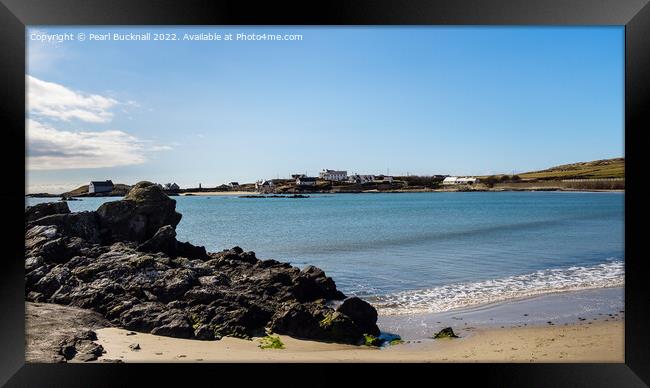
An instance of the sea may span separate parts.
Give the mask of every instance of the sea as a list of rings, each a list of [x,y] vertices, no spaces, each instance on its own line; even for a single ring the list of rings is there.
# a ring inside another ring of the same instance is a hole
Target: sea
[[[285,261],[302,268],[310,264],[322,268],[345,294],[361,296],[377,307],[381,317],[438,313],[567,292],[617,288],[620,292],[602,294],[622,305],[624,278],[624,192],[431,192],[412,193],[313,194],[308,198],[241,198],[237,196],[176,196],[177,210],[183,216],[177,230],[177,239],[205,246],[208,251],[218,251],[236,246],[255,252],[258,258]],[[120,198],[84,198],[67,203],[72,211],[95,210],[102,203]],[[55,198],[26,198],[26,205],[59,200]]]

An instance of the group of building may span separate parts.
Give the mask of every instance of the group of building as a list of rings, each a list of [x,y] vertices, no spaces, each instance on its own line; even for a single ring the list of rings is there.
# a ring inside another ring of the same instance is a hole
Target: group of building
[[[324,181],[356,184],[375,183],[379,184],[386,183],[393,183],[394,177],[389,175],[355,174],[348,175],[347,171],[343,170],[322,169],[319,173],[318,177],[310,177],[305,174],[291,174],[291,180],[284,179],[282,180],[260,180],[255,183],[255,189],[259,192],[273,192],[277,181],[285,182],[294,180],[296,185],[302,187],[315,186],[319,180]],[[90,181],[88,193],[102,193],[114,191],[114,183],[110,180],[104,181]],[[442,181],[442,185],[472,185],[479,182],[478,178],[472,177],[468,177],[446,176]],[[157,184],[160,188],[166,191],[175,191],[181,188],[175,183],[167,183],[165,184]],[[239,183],[233,181],[228,184],[229,188],[234,189],[239,188]]]
[[[318,177],[311,177],[306,174],[291,174],[291,180],[261,180],[257,181],[255,187],[258,192],[271,192],[274,190],[276,182],[279,181],[285,182],[293,180],[296,186],[302,187],[315,186],[319,180],[323,181],[343,183],[361,184],[368,183],[392,183],[394,179],[392,176],[384,175],[371,175],[351,174],[350,176],[346,170],[340,170],[324,169],[319,172]]]
[[[115,188],[115,186],[112,180],[106,180],[104,181],[90,181],[88,188],[88,193],[92,194],[103,193],[108,193],[112,192]],[[171,183],[161,184],[155,184],[165,191],[176,191],[180,189],[179,185],[175,183]]]

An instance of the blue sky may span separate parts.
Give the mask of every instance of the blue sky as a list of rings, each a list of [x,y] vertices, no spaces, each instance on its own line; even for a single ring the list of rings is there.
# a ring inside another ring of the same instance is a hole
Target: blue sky
[[[360,173],[479,175],[528,171],[565,163],[624,156],[624,27],[355,27],[349,28],[325,27],[194,27],[158,28],[32,27],[27,31],[28,145],[28,191],[61,192],[92,180],[106,179],[131,184],[143,179],[186,186],[214,186],[233,180],[246,182],[303,172],[313,175],[324,167]],[[57,43],[31,40],[32,34],[79,33],[176,33],[180,40],[185,32],[302,34],[301,41],[65,41]]]

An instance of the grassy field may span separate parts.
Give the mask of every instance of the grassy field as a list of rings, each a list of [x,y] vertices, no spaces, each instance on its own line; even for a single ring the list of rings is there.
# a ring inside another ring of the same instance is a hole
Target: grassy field
[[[624,158],[609,159],[586,162],[582,162],[557,166],[544,170],[517,174],[523,179],[555,180],[568,179],[594,179],[617,178],[624,178]]]

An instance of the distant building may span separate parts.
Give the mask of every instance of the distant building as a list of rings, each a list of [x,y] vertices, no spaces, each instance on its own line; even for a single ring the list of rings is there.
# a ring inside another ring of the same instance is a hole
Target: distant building
[[[313,186],[317,183],[317,178],[313,177],[309,177],[304,176],[296,178],[296,185],[299,186]]]
[[[445,185],[453,185],[470,184],[468,185],[474,184],[478,182],[478,178],[468,177],[460,177],[450,176],[443,179],[442,184]]]
[[[292,179],[304,178],[308,176],[305,174],[293,174],[291,175]]]
[[[255,185],[256,191],[263,193],[273,193],[275,190],[275,186],[273,181],[271,180],[258,180]]]
[[[351,183],[361,184],[374,181],[376,176],[372,175],[367,175],[353,174],[348,177],[347,181]]]
[[[330,181],[343,181],[347,180],[347,171],[341,170],[336,170],[324,169],[319,173],[319,177],[322,179]]]
[[[393,176],[383,175],[377,175],[373,181],[379,183],[392,183],[394,179]]]
[[[113,191],[114,187],[113,181],[109,180],[105,180],[107,181],[91,181],[89,184],[89,188],[88,192],[91,193],[102,193],[109,192]]]
[[[237,182],[230,182],[228,186],[231,188],[237,188],[239,187],[239,183]]]
[[[163,190],[171,191],[175,190],[179,190],[181,188],[175,183],[167,183],[162,186]]]

